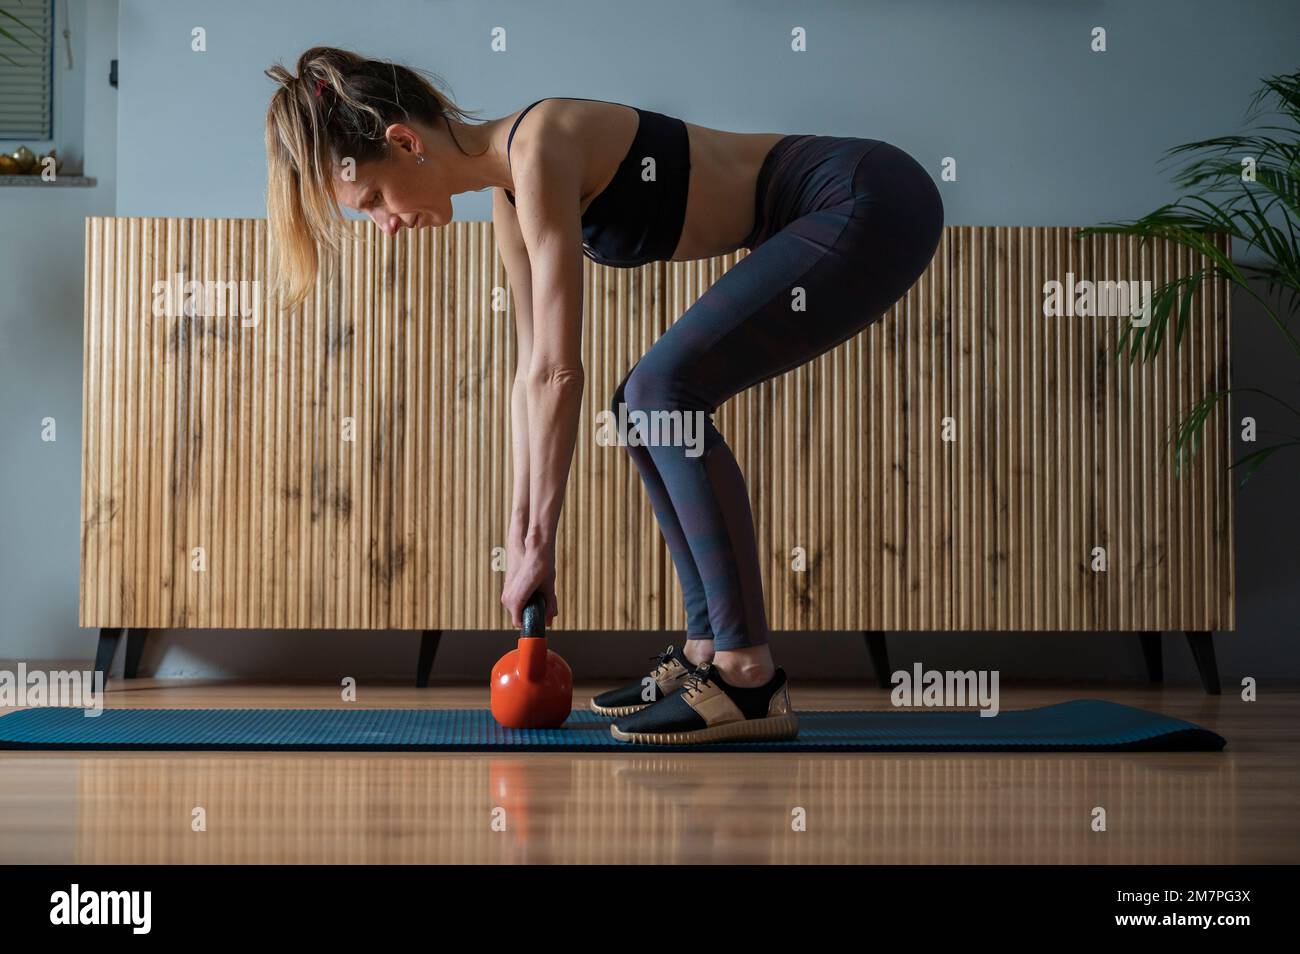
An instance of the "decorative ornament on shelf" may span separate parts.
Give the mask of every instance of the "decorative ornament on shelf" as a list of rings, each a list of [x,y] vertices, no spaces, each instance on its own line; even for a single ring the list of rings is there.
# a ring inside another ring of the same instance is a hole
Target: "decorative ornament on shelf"
[[[46,168],[45,159],[49,158],[54,160],[54,169],[56,173],[62,169],[62,160],[57,154],[57,150],[52,149],[44,156],[38,156],[26,146],[21,146],[11,154],[0,153],[0,175],[41,175]]]
[[[29,148],[24,145],[19,147],[12,155],[13,160],[16,162],[19,168],[19,174],[30,174],[36,163],[36,156]]]

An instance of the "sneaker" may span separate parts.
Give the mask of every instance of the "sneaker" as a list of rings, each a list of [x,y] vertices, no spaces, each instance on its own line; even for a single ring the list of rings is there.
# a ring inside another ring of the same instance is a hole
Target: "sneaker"
[[[677,691],[643,710],[618,719],[610,726],[611,736],[621,741],[650,744],[695,744],[725,741],[765,741],[794,739],[798,733],[798,721],[789,699],[786,673],[779,666],[767,685],[754,688],[733,687],[725,682],[716,668],[710,663],[698,667],[688,675]]]
[[[643,679],[630,685],[602,693],[591,700],[591,710],[598,714],[614,718],[628,715],[646,708],[677,690],[695,666],[679,650],[670,644],[658,657],[658,663],[649,676],[650,683]]]

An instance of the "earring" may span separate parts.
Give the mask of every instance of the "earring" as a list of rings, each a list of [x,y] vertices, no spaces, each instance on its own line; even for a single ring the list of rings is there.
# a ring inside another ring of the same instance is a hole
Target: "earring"
[[[417,164],[421,164],[425,162],[425,158],[423,154],[417,154],[416,158]]]

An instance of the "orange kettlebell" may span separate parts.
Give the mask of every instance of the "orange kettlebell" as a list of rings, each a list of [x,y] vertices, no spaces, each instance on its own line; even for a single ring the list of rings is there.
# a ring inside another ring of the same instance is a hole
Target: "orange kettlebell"
[[[548,649],[544,631],[545,598],[540,590],[533,594],[523,611],[523,627],[517,648],[505,654],[493,668],[490,687],[491,711],[497,722],[509,728],[555,728],[565,722],[572,710],[572,674],[569,665],[556,653]]]

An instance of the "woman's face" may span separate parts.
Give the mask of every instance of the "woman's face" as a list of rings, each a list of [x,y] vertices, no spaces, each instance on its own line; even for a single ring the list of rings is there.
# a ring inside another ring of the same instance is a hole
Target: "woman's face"
[[[394,235],[403,228],[441,227],[452,219],[451,194],[429,161],[420,162],[416,157],[425,154],[420,140],[409,128],[396,126],[389,129],[389,145],[384,157],[355,166],[355,179],[347,178],[349,164],[341,164],[339,176],[335,183],[335,195],[341,205],[369,216],[386,235]]]

